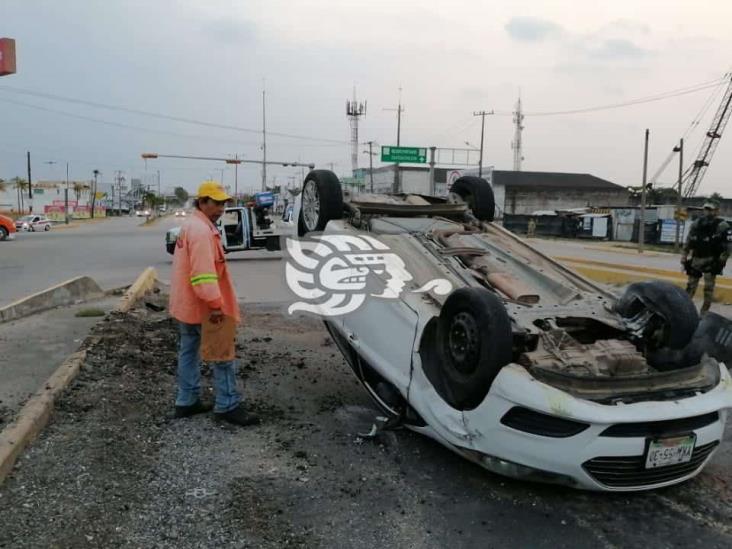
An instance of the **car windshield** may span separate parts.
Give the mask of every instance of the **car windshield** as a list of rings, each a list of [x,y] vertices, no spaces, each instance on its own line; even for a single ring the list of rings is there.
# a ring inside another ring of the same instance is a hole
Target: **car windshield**
[[[26,222],[28,221],[32,221],[34,217],[32,216],[24,216],[20,218],[19,217],[18,221]]]

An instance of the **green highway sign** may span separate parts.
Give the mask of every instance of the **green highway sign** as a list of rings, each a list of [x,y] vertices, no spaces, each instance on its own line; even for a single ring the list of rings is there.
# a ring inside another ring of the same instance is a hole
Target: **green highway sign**
[[[381,162],[407,163],[427,163],[427,148],[391,146],[381,146]]]

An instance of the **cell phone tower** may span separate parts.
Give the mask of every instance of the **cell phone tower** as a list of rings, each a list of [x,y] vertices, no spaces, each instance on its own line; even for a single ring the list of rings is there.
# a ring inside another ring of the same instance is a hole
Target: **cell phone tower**
[[[358,133],[359,118],[366,114],[367,101],[358,104],[356,96],[356,89],[354,85],[353,94],[353,100],[346,100],[346,113],[350,123],[351,131],[351,143],[352,151],[351,153],[352,169],[354,173],[358,168],[359,142]]]
[[[523,153],[522,132],[524,128],[523,124],[524,116],[522,109],[521,97],[520,94],[516,105],[516,109],[513,113],[513,120],[515,128],[514,133],[514,138],[512,142],[513,158],[513,171],[521,171],[522,163],[524,159]]]

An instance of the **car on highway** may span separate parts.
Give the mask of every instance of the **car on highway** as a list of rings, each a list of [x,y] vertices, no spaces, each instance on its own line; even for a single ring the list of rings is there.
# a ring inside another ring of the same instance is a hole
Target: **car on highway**
[[[280,250],[282,237],[295,233],[292,224],[274,218],[271,210],[274,203],[273,192],[261,192],[255,194],[252,202],[249,206],[241,207],[228,207],[217,223],[222,237],[222,244],[226,252],[242,251],[265,248],[269,251],[275,251]],[[174,227],[166,232],[165,241],[166,251],[170,254],[174,254],[177,240],[180,233],[181,227]]]
[[[52,228],[53,221],[45,216],[35,215],[26,215],[15,220],[15,225],[17,232],[26,231],[34,232],[39,231],[48,231]]]
[[[495,204],[492,188],[483,178],[462,177],[453,183],[448,198],[409,194],[345,194],[335,173],[316,169],[308,174],[296,202],[299,239],[287,239],[287,283],[300,300],[289,306],[290,313],[301,311],[319,315],[351,368],[388,420],[379,429],[402,425],[427,436],[486,469],[507,476],[602,491],[634,491],[658,488],[686,481],[699,473],[719,447],[732,399],[732,379],[723,360],[729,360],[732,328],[722,317],[708,315],[701,321],[692,301],[680,288],[664,282],[636,282],[619,296],[559,264],[494,222]]]
[[[10,218],[4,215],[0,215],[0,241],[13,240],[15,236],[17,230],[16,229],[15,222]]]
[[[149,209],[144,209],[146,210],[136,210],[135,214],[136,214],[137,217],[149,217],[151,213]]]

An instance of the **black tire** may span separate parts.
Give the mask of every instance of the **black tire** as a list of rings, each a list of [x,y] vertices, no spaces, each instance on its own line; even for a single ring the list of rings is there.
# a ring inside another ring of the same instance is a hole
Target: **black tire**
[[[166,243],[166,250],[168,254],[174,255],[176,244],[177,243],[173,242],[171,243]]]
[[[8,232],[4,227],[0,227],[0,242],[3,241],[5,241],[7,238],[9,233]]]
[[[329,221],[343,218],[343,196],[340,182],[333,172],[326,170],[313,170],[308,173],[303,184],[300,213],[298,221],[298,233],[300,237],[310,232],[323,231]],[[311,201],[316,201],[318,206],[317,212],[313,212],[309,215],[305,214],[307,198]]]
[[[682,349],[688,345],[694,335],[699,323],[699,315],[693,302],[686,292],[671,283],[659,281],[631,283],[616,304],[615,309],[622,317],[630,319],[647,310],[654,312],[655,318],[649,322],[644,337],[646,347],[652,350],[664,348],[675,349]]]
[[[440,361],[441,376],[445,389],[446,402],[455,408],[463,410],[475,408],[483,401],[494,379],[501,369],[512,360],[512,336],[511,321],[501,300],[486,288],[460,288],[451,294],[444,303],[437,323],[437,351]]]
[[[50,231],[51,227],[49,224],[47,224],[44,226],[44,230],[45,232]]]
[[[473,176],[463,176],[456,180],[452,186],[450,192],[456,194],[468,204],[474,216],[480,221],[493,222],[495,214],[495,199],[492,187],[485,179]]]
[[[266,236],[265,246],[266,250],[271,251],[277,251],[281,250],[281,240],[279,236]]]

